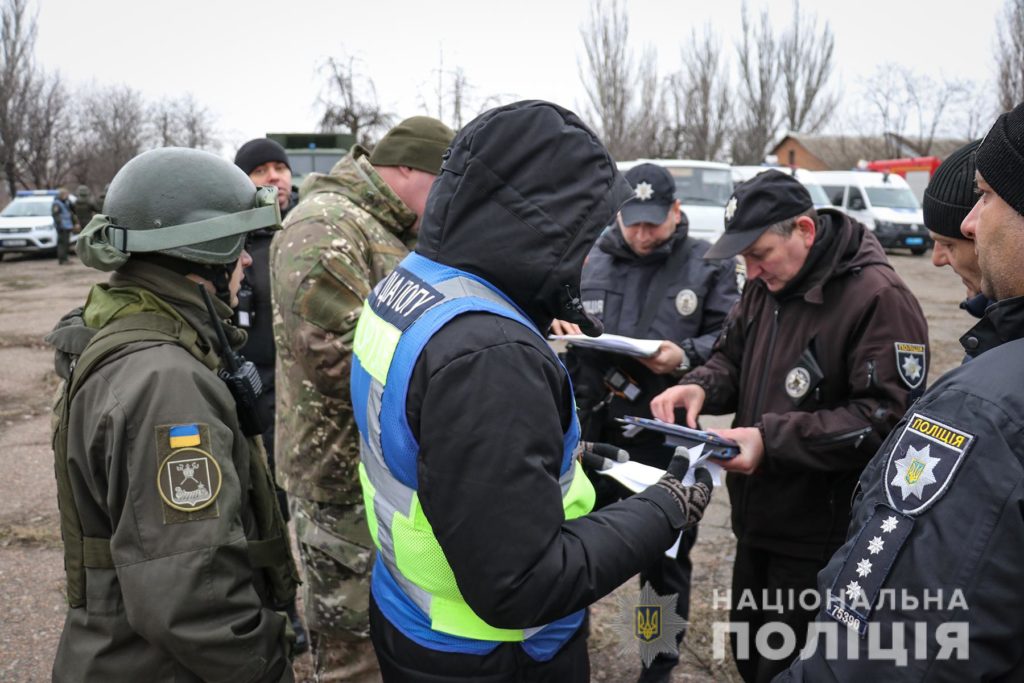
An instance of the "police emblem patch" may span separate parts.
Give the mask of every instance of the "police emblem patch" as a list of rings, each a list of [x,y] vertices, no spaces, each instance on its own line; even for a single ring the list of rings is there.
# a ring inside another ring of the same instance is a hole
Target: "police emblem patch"
[[[688,623],[676,613],[678,594],[661,596],[646,582],[637,596],[628,597],[624,594],[620,599],[619,612],[613,623],[620,638],[620,650],[625,657],[635,657],[635,647],[639,647],[641,659],[647,668],[660,652],[669,656],[678,656],[677,635],[685,629]]]
[[[889,503],[896,510],[909,515],[920,514],[933,504],[947,489],[974,439],[974,435],[957,429],[915,412],[909,418],[901,434],[889,454],[885,472],[886,492]]]
[[[804,397],[810,389],[811,380],[809,371],[803,367],[798,366],[790,370],[785,379],[785,391],[791,398],[798,399]]]
[[[911,389],[915,389],[922,384],[926,373],[926,345],[903,342],[894,343],[898,373],[903,382]]]
[[[737,208],[737,200],[735,196],[732,196],[729,200],[724,210],[724,217],[726,222],[731,221],[734,215]]]
[[[678,313],[684,317],[692,315],[696,311],[698,303],[698,298],[695,292],[690,289],[684,289],[679,291],[675,298],[675,306]]]
[[[646,201],[651,199],[653,195],[653,188],[647,181],[642,181],[635,187],[635,197],[641,201]]]

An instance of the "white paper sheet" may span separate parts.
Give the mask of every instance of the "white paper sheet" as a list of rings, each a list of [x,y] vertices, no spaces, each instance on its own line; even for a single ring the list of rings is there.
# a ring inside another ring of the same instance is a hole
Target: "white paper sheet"
[[[552,339],[564,340],[576,346],[637,357],[651,357],[656,354],[660,346],[660,340],[651,340],[639,339],[611,334],[603,334],[597,337],[591,337],[584,335],[552,335]]]

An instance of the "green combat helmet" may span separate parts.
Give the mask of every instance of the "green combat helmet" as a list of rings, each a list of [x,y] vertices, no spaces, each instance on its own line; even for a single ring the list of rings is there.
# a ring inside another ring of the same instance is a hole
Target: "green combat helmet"
[[[124,265],[133,254],[154,253],[208,267],[233,266],[243,250],[246,234],[257,229],[280,227],[280,215],[274,187],[256,188],[248,177],[234,165],[211,153],[193,149],[167,147],[146,152],[129,161],[115,175],[106,194],[102,214],[95,215],[79,237],[78,252],[83,264],[102,271],[112,271]]]

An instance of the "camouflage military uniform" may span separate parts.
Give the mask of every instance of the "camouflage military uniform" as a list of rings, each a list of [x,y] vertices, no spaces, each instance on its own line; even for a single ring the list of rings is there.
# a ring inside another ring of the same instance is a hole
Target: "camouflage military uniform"
[[[374,284],[391,272],[409,250],[403,239],[412,242],[411,228],[417,217],[376,174],[363,149],[357,146],[326,175],[312,174],[302,185],[300,199],[271,245],[275,341],[277,346],[277,473],[280,485],[290,494],[306,579],[303,587],[305,608],[318,680],[363,680],[358,672],[375,671],[377,665],[368,636],[369,583],[373,554],[358,476],[359,438],[349,395],[349,377],[354,331],[364,300]]]

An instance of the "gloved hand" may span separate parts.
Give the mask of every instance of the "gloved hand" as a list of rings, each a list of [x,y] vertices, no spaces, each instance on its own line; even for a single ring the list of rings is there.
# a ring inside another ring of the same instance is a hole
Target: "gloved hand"
[[[688,450],[684,447],[677,447],[664,476],[653,486],[663,488],[674,498],[680,509],[681,515],[670,520],[677,529],[689,528],[697,524],[701,519],[706,508],[710,501],[713,485],[711,475],[705,467],[698,467],[695,473],[695,483],[691,486],[687,487],[682,484],[682,480],[689,468]]]
[[[587,467],[599,471],[607,469],[613,464],[626,462],[630,459],[628,452],[610,444],[580,441],[577,447],[576,454],[581,463]]]

